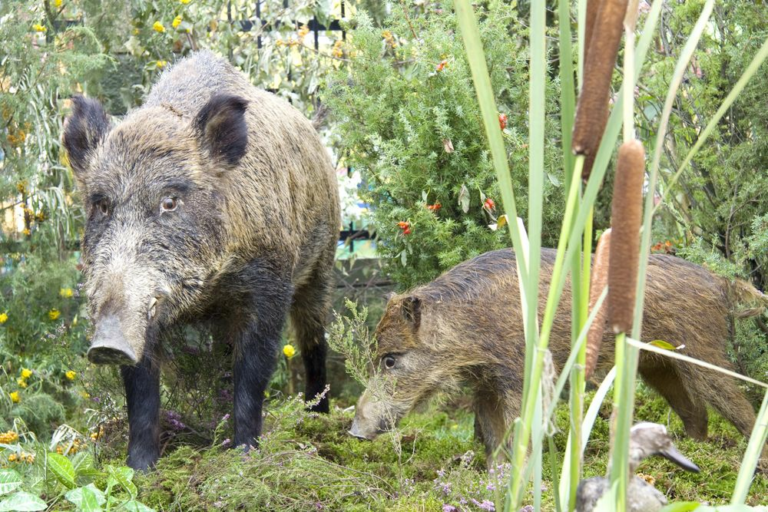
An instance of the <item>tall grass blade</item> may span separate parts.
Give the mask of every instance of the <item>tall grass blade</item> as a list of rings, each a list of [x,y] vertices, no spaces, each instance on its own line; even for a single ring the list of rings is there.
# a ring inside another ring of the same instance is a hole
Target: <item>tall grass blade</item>
[[[706,26],[714,6],[714,0],[707,0],[697,21],[681,53],[675,68],[665,101],[657,133],[649,177],[648,192],[645,200],[639,275],[644,276],[647,269],[651,244],[652,222],[654,210],[654,194],[656,187],[661,156],[669,120],[679,87],[683,80],[685,72]],[[645,280],[641,279],[638,285],[635,307],[632,337],[640,338],[645,290]]]
[[[498,181],[504,209],[508,219],[512,220],[518,217],[510,172],[501,131],[499,127],[498,112],[491,83],[476,17],[468,0],[454,0],[456,13],[477,95],[483,122],[488,140],[495,172]],[[508,222],[514,250],[518,254],[522,253],[522,244],[516,222]],[[523,272],[520,276],[520,286],[526,288],[529,282],[527,272],[522,268]]]
[[[763,448],[768,440],[768,391],[766,391],[764,398],[753,429],[745,455],[742,461],[733,494],[731,500],[731,505],[740,505],[744,504]]]

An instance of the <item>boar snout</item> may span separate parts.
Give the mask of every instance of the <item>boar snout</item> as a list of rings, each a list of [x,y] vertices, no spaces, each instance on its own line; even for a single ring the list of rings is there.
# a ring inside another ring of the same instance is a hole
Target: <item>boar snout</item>
[[[133,349],[128,342],[122,332],[117,315],[112,314],[100,320],[97,326],[93,341],[89,349],[87,354],[89,361],[95,364],[111,364],[134,365],[139,361]]]
[[[394,418],[390,407],[382,401],[374,399],[366,391],[358,401],[354,420],[348,433],[353,436],[358,438],[371,440],[375,439],[378,435],[391,429],[398,418]]]

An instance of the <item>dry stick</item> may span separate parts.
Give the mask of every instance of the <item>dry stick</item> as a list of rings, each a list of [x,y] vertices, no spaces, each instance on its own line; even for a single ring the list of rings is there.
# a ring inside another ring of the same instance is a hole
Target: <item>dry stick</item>
[[[632,326],[640,251],[640,229],[642,217],[642,193],[644,178],[645,154],[641,141],[633,140],[620,145],[612,206],[612,241],[609,252],[608,293],[609,324],[614,333],[630,332]]]
[[[575,154],[586,156],[585,163],[582,173],[582,179],[588,179],[608,119],[609,99],[611,79],[621,39],[623,24],[627,6],[627,0],[604,0],[595,20],[584,69],[583,83],[578,103],[574,127],[572,147]]]
[[[589,311],[593,310],[608,282],[608,272],[611,229],[607,229],[601,236],[597,244],[590,285]],[[589,379],[595,369],[599,355],[607,318],[608,308],[602,305],[588,331],[587,337],[585,378]]]

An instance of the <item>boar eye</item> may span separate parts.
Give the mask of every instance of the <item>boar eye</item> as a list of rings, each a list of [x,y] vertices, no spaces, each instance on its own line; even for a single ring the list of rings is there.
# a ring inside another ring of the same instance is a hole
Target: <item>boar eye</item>
[[[175,197],[164,197],[161,202],[161,212],[171,212],[177,209],[179,200]]]
[[[109,214],[109,201],[104,198],[98,200],[94,203],[94,207],[100,214],[105,216]]]
[[[391,369],[395,367],[396,361],[393,355],[388,355],[383,357],[382,362],[384,366],[387,369]]]

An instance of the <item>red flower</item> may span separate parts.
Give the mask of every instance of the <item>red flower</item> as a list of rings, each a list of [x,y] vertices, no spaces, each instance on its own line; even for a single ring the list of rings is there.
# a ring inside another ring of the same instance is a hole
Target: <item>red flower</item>
[[[427,205],[427,209],[428,209],[431,211],[436,212],[441,209],[441,205],[440,203],[436,203],[432,205]]]
[[[436,71],[439,72],[443,71],[447,66],[448,62],[447,60],[444,60],[440,62],[436,68]]]
[[[492,211],[495,207],[495,203],[491,198],[487,198],[484,203],[484,208],[490,211],[491,209]]]
[[[507,124],[507,118],[506,114],[502,113],[500,113],[498,117],[499,117],[500,130],[504,130],[506,128]]]
[[[406,229],[409,227],[409,223],[405,221],[402,221],[398,222],[398,227],[401,229]]]

